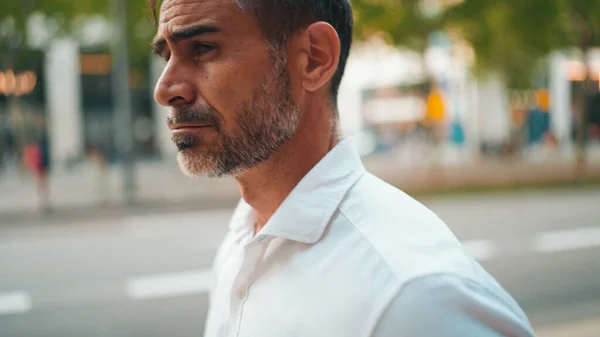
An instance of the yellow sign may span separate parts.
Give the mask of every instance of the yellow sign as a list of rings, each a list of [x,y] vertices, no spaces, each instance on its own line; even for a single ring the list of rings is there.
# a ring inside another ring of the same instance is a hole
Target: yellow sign
[[[539,89],[536,93],[535,95],[536,101],[538,108],[542,111],[547,112],[549,111],[551,102],[550,97],[549,91],[546,89]]]
[[[439,89],[432,90],[427,99],[427,120],[436,122],[440,122],[444,120],[446,112],[445,107],[444,97]]]

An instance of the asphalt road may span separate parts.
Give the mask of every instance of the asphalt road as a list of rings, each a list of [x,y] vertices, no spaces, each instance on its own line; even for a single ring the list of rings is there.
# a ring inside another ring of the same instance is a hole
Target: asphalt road
[[[39,336],[107,337],[202,336],[206,313],[209,270],[215,250],[225,233],[231,210],[95,219],[93,215],[86,221],[52,223],[0,224],[0,337]],[[433,199],[424,202],[444,219],[466,246],[499,281],[512,293],[525,309],[541,337],[600,337],[600,190],[570,192],[503,194]]]

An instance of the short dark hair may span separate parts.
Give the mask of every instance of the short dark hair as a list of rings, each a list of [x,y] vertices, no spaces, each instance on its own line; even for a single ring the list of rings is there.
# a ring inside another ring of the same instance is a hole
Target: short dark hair
[[[236,2],[243,11],[253,14],[264,36],[275,50],[281,50],[286,44],[291,36],[300,29],[308,27],[312,23],[320,21],[329,23],[336,31],[339,37],[341,45],[341,50],[338,67],[331,81],[331,89],[330,96],[335,107],[339,88],[344,72],[352,43],[353,25],[353,13],[349,0],[231,0]],[[148,0],[149,5],[153,12],[156,20],[157,16],[156,10],[159,0]]]

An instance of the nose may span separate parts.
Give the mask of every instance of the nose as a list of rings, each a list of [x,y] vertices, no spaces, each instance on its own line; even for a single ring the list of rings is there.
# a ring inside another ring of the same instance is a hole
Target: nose
[[[162,74],[155,87],[154,96],[155,100],[162,106],[170,106],[190,104],[194,102],[196,98],[196,91],[193,84],[187,80],[185,69],[179,68],[175,63],[168,62]]]

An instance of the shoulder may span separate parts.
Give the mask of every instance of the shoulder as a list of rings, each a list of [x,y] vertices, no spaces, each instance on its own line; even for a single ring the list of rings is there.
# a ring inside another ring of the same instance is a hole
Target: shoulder
[[[527,318],[514,300],[464,249],[445,223],[434,213],[425,206],[405,193],[367,173],[349,192],[339,208],[343,222],[362,237],[362,244],[371,247],[395,279],[396,295],[389,299],[389,306],[383,313],[379,330],[388,330],[389,334],[381,333],[374,336],[429,336],[452,335],[495,336],[505,335],[522,336],[532,336]]]
[[[344,218],[346,223],[362,235],[364,243],[370,245],[398,279],[401,284],[418,277],[429,274],[438,273],[451,273],[467,276],[473,274],[473,260],[465,253],[458,240],[443,221],[434,213],[422,204],[405,193],[367,173],[350,191],[340,206],[340,216]]]
[[[391,302],[376,328],[375,337],[382,337],[404,335],[416,337],[469,335],[470,336],[515,336],[522,337],[534,335],[531,327],[525,315],[516,303],[507,295],[500,290],[491,288],[475,281],[454,275],[439,274],[417,278],[404,285]]]

